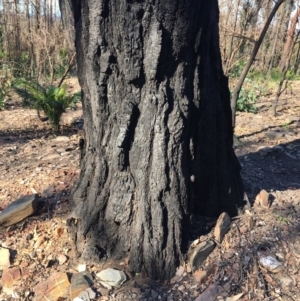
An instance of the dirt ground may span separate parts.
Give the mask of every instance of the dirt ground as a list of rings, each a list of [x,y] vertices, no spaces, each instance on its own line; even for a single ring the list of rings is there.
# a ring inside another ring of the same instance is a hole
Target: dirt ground
[[[300,300],[300,235],[300,135],[299,131],[300,119],[300,83],[296,81],[293,85],[293,94],[282,95],[278,109],[278,117],[272,117],[269,112],[270,102],[274,97],[274,93],[257,103],[259,113],[237,113],[236,134],[240,141],[235,150],[241,164],[245,190],[252,206],[257,194],[264,188],[270,195],[270,207],[263,207],[256,204],[232,221],[231,228],[223,240],[208,257],[201,269],[192,274],[187,266],[178,270],[177,276],[172,279],[171,283],[161,283],[152,281],[139,275],[133,276],[126,269],[126,263],[104,263],[87,267],[94,277],[105,265],[124,270],[129,278],[121,288],[109,290],[104,288],[95,277],[93,288],[97,294],[95,300],[165,300],[170,301],[191,300],[232,300]],[[20,196],[35,193],[40,195],[39,210],[35,215],[0,232],[0,246],[15,250],[11,266],[28,267],[32,276],[17,281],[12,293],[6,294],[0,287],[0,300],[33,300],[33,287],[57,271],[71,275],[77,272],[77,267],[81,262],[75,257],[67,231],[66,220],[69,213],[69,197],[70,191],[79,174],[79,139],[82,135],[82,113],[80,107],[76,110],[68,110],[63,117],[62,133],[57,137],[52,134],[49,124],[41,122],[38,118],[35,111],[23,109],[15,98],[8,100],[5,110],[0,111],[0,211]],[[281,263],[280,271],[273,271],[261,265],[260,260],[264,256],[272,256]],[[68,79],[67,83],[70,91],[78,91],[79,87],[76,79]],[[212,237],[212,231],[206,235],[199,237],[199,242]],[[58,259],[66,255],[67,261],[63,263]],[[206,291],[208,297],[200,299]],[[217,299],[216,295],[222,295],[224,299]]]

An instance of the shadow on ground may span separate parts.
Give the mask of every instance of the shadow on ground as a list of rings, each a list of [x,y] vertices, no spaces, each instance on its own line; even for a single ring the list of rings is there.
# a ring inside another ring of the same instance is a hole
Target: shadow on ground
[[[269,192],[291,190],[300,188],[300,140],[298,139],[291,142],[278,145],[271,147],[265,147],[256,152],[250,153],[246,155],[238,157],[242,167],[242,175],[245,189],[251,200],[262,188]]]

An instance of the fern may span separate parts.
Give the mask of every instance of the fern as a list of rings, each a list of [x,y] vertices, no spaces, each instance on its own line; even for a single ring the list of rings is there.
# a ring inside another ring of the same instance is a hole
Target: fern
[[[16,92],[22,99],[22,103],[24,107],[33,109],[37,110],[39,118],[41,110],[49,119],[55,132],[59,131],[59,127],[62,114],[66,111],[67,108],[71,108],[75,106],[78,101],[80,100],[81,94],[80,92],[72,95],[69,95],[66,90],[66,86],[62,86],[56,87],[51,85],[44,87],[40,84],[36,82],[23,80],[19,80],[14,83],[13,87]]]

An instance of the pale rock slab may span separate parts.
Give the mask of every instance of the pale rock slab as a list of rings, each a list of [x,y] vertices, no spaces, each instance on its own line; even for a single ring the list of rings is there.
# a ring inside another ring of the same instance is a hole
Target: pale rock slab
[[[70,283],[68,277],[66,273],[57,272],[49,277],[46,281],[40,283],[33,288],[33,290],[35,294],[34,301],[56,301],[67,296],[69,289]]]
[[[0,270],[1,270],[5,269],[9,267],[11,263],[10,262],[10,250],[7,248],[0,247]]]
[[[122,285],[126,280],[126,276],[124,272],[123,271],[119,271],[114,269],[108,268],[96,274],[98,278],[100,278],[101,281],[106,283],[111,286],[115,286]]]
[[[22,196],[22,197],[18,199],[13,202],[1,212],[0,217],[0,227],[7,227],[11,225],[15,224],[23,220],[27,217],[35,213],[37,209],[38,197],[37,193],[32,195]]]
[[[230,229],[231,221],[230,216],[225,212],[221,214],[218,219],[214,230],[214,236],[217,242],[221,242],[223,239],[225,235],[229,230]]]

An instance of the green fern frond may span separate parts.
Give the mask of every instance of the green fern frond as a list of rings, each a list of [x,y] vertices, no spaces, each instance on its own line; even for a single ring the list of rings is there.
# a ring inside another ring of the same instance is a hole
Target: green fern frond
[[[54,130],[57,131],[59,127],[60,120],[62,115],[66,110],[68,108],[73,107],[79,101],[81,96],[81,92],[70,95],[67,93],[66,86],[57,87],[50,85],[45,88],[38,83],[32,81],[20,80],[13,84],[13,87],[16,93],[22,98],[24,107],[35,109],[39,112],[42,110],[49,119],[52,124]]]

